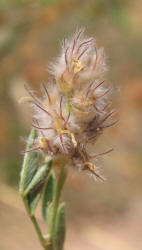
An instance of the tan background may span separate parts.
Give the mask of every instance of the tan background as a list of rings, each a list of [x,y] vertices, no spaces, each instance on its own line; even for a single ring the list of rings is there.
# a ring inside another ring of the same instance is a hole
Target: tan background
[[[19,105],[18,99],[25,94],[23,86],[25,82],[29,84],[35,89],[39,89],[40,83],[48,81],[47,64],[59,54],[61,39],[72,34],[77,27],[85,26],[87,35],[96,36],[99,45],[104,46],[107,55],[109,70],[106,76],[107,81],[118,89],[115,96],[115,106],[120,108],[118,115],[121,122],[115,127],[107,131],[95,148],[95,153],[114,147],[115,151],[108,155],[100,164],[107,179],[105,184],[96,183],[89,176],[80,174],[75,171],[70,171],[63,196],[66,201],[67,219],[68,229],[65,250],[142,250],[142,244],[142,190],[142,104],[142,0],[135,1],[131,0],[91,0],[49,0],[13,0],[0,1],[0,133],[0,250],[36,250],[41,249],[33,228],[26,214],[18,193],[18,185],[22,159],[21,151],[25,148],[20,138],[29,135],[31,112],[26,104]],[[42,216],[37,212],[40,222]]]

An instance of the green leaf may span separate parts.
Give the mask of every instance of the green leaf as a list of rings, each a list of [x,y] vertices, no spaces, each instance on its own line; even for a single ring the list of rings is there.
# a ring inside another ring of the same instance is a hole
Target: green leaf
[[[65,237],[65,230],[66,232],[65,223],[65,204],[63,203],[62,202],[59,206],[57,213],[56,223],[55,236],[55,241],[56,249],[59,250],[63,250],[63,248]]]
[[[55,176],[53,171],[49,174],[46,185],[45,186],[43,194],[42,207],[42,212],[43,218],[45,222],[46,224],[47,222],[47,217],[49,210],[49,205],[51,204],[55,190],[56,185],[56,181]]]
[[[45,181],[45,179],[48,175],[50,171],[52,163],[52,161],[49,161],[39,168],[38,169],[31,181],[27,188],[24,192],[24,195],[27,195],[33,188],[34,190],[36,186],[41,184],[41,182]]]
[[[28,187],[27,188],[24,193],[25,199],[26,197],[27,202],[30,212],[31,215],[33,215],[35,211],[37,205],[40,198],[42,189],[46,179],[48,175],[51,168],[51,161],[49,161],[49,162],[45,164],[41,167],[39,168]]]
[[[39,188],[33,191],[35,192],[30,192],[27,196],[26,198],[28,207],[30,212],[31,217],[33,215],[34,215],[35,210],[39,201],[41,196],[40,192],[42,187],[40,186],[41,187],[37,187]]]
[[[38,164],[38,153],[34,151],[33,152],[29,152],[25,153],[23,164],[22,170],[21,171],[20,188],[20,193],[22,194],[27,187],[31,181],[37,170]],[[36,137],[36,133],[35,129],[32,129],[30,134],[29,137],[26,149],[26,151],[28,151],[32,149],[34,144],[33,142]]]

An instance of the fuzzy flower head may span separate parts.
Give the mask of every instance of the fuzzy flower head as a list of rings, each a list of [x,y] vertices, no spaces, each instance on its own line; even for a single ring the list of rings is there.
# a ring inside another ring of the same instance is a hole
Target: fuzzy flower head
[[[58,87],[61,92],[66,93],[64,94],[71,93],[77,86],[75,85],[80,85],[85,84],[86,81],[91,81],[98,78],[105,70],[106,69],[104,59],[105,59],[104,54],[104,50],[101,48],[97,48],[96,41],[94,38],[84,38],[83,36],[84,30],[80,29],[71,40],[67,41],[68,40],[64,39],[62,48],[62,52],[56,63],[52,65],[51,70],[53,75],[55,76]]]
[[[99,137],[103,134],[104,130],[116,124],[117,120],[113,121],[112,117],[116,110],[111,110],[109,95],[111,89],[104,85],[104,81],[102,78],[102,74],[105,70],[104,53],[102,49],[98,49],[94,38],[83,39],[83,31],[81,28],[70,41],[64,40],[61,56],[58,59],[57,63],[52,66],[52,73],[54,76],[54,81],[49,81],[48,84],[42,84],[42,90],[40,98],[32,92],[30,89],[26,87],[30,99],[28,99],[34,110],[32,126],[37,130],[37,137],[34,143],[34,147],[29,151],[39,150],[46,156],[51,156],[54,162],[59,162],[59,159],[65,156],[70,164],[80,170],[87,170],[97,178],[104,180],[99,171],[97,164],[97,158],[106,154],[112,151],[112,148],[102,153],[94,153],[95,144]]]

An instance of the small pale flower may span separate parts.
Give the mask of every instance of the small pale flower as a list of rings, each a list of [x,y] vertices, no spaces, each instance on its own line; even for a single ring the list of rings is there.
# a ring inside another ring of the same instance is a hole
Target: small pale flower
[[[56,86],[50,85],[50,93],[52,93],[52,95],[50,95],[44,83],[42,86],[44,91],[44,95],[41,100],[35,96],[32,92],[32,91],[28,89],[28,92],[31,97],[30,102],[32,105],[34,109],[33,123],[32,126],[37,129],[38,133],[38,137],[39,145],[35,148],[36,150],[40,149],[46,153],[53,154],[61,153],[62,154],[67,154],[71,151],[73,150],[74,146],[76,143],[76,141],[72,133],[70,132],[68,122],[69,118],[69,114],[64,115],[63,104],[63,97],[59,95],[57,91]]]
[[[86,85],[80,90],[81,89],[77,89],[74,93],[73,97],[71,99],[71,106],[73,114],[77,117],[77,119],[85,120],[87,119],[88,121],[94,118],[97,113],[105,113],[105,107],[107,99],[107,94],[111,90],[103,87],[102,86],[104,82],[105,81],[97,82],[99,81],[95,81],[88,85]]]
[[[99,77],[106,70],[105,61],[104,50],[101,48],[97,48],[96,41],[94,38],[87,38],[87,39],[83,37],[84,30],[80,29],[71,40],[67,41],[65,38],[63,42],[62,52],[60,56],[55,64],[52,64],[51,71],[55,78],[60,91],[67,94],[68,93],[72,92],[74,89],[83,84],[87,81],[93,81]]]

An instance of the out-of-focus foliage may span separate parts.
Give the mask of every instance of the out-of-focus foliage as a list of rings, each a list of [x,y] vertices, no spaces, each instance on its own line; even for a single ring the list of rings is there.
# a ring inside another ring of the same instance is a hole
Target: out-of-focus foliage
[[[108,179],[105,185],[99,185],[95,183],[88,177],[72,173],[68,179],[66,190],[64,194],[67,201],[67,209],[69,218],[73,219],[86,218],[86,223],[92,218],[97,218],[103,221],[118,219],[133,208],[134,204],[141,201],[142,175],[142,156],[141,152],[142,144],[142,132],[141,134],[142,120],[141,112],[142,108],[142,58],[141,54],[142,40],[142,5],[141,0],[133,1],[129,0],[76,0],[34,0],[0,0],[0,105],[1,109],[0,122],[0,182],[13,186],[17,188],[19,180],[19,175],[23,156],[21,151],[26,150],[23,141],[25,141],[30,129],[31,112],[26,103],[19,104],[18,101],[21,97],[26,95],[24,88],[24,83],[30,84],[32,88],[38,91],[41,82],[47,82],[49,77],[47,70],[47,64],[51,61],[58,55],[61,38],[72,35],[76,27],[85,26],[88,35],[96,36],[99,45],[104,46],[106,53],[109,67],[109,71],[106,77],[110,84],[116,87],[117,91],[114,97],[116,100],[116,106],[120,108],[119,113],[120,121],[119,125],[109,130],[96,150],[98,152],[106,150],[109,145],[115,148],[115,151],[105,158],[104,163],[100,162],[104,167],[106,175]],[[139,231],[136,226],[136,219],[131,226],[130,240],[136,249],[141,249],[138,239]],[[138,230],[137,236],[134,236],[134,231]],[[127,227],[129,221],[126,221],[124,227]],[[6,243],[0,243],[4,247]],[[119,249],[128,249],[124,247]],[[18,249],[22,249],[20,245]]]

